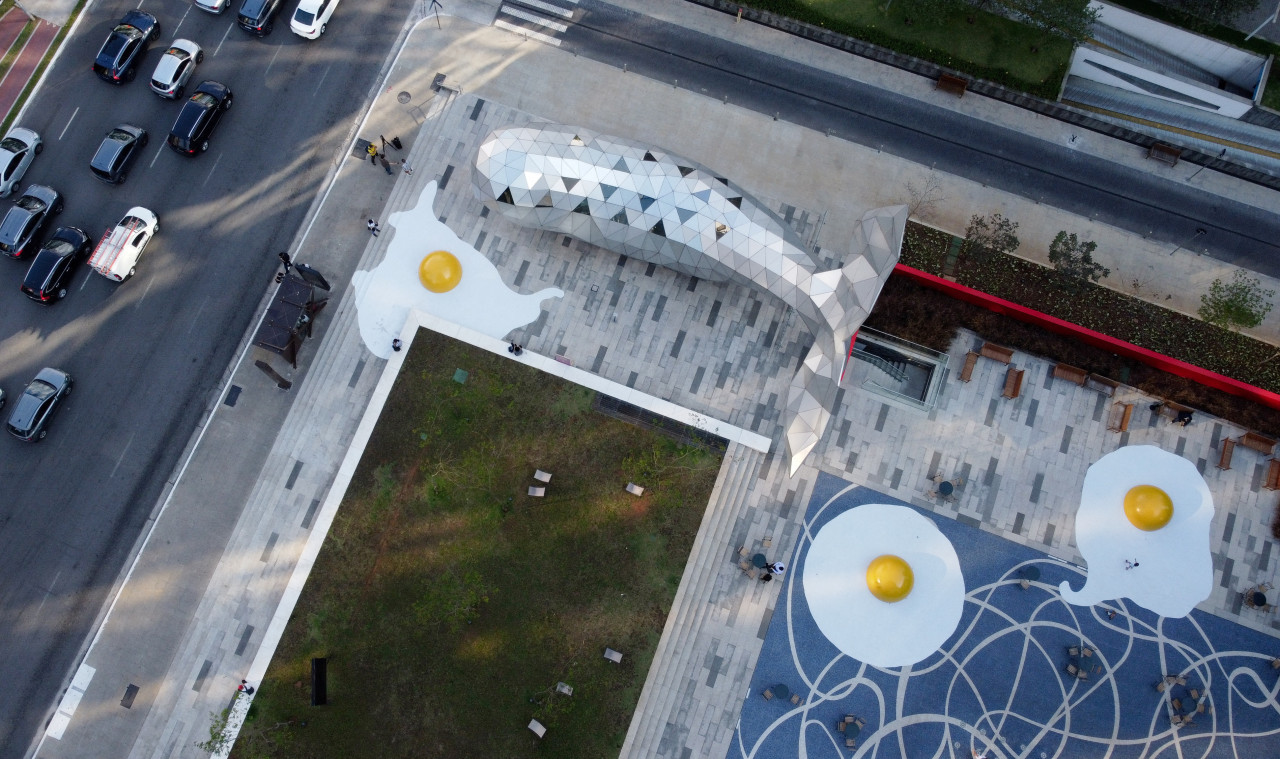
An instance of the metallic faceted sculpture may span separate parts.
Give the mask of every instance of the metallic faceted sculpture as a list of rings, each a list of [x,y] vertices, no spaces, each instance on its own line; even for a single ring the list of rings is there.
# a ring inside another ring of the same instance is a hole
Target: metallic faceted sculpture
[[[499,129],[488,136],[479,148],[473,180],[478,196],[493,210],[524,225],[564,233],[605,248],[709,281],[731,281],[772,293],[796,310],[816,339],[789,389],[784,421],[792,475],[820,439],[827,425],[852,338],[870,311],[899,254],[908,212],[906,205],[873,210],[862,218],[851,245],[852,260],[841,268],[821,272],[799,236],[778,217],[729,180],[696,163],[641,144],[560,124]]]

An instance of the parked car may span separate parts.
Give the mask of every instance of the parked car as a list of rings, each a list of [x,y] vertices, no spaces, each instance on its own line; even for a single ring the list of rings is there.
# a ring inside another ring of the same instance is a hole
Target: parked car
[[[29,246],[54,214],[60,213],[63,209],[63,198],[57,191],[50,187],[39,185],[31,185],[6,213],[0,224],[0,253],[20,260],[27,251]]]
[[[119,282],[131,277],[135,272],[136,264],[147,245],[159,230],[158,217],[151,211],[143,207],[134,207],[129,210],[117,225],[107,231],[89,259],[89,267],[108,279]]]
[[[30,129],[15,127],[0,142],[0,193],[0,197],[6,197],[11,194],[27,170],[36,155],[43,151],[43,143],[39,135]]]
[[[199,9],[214,14],[220,14],[226,11],[231,4],[231,0],[193,0],[194,6]]]
[[[148,42],[159,38],[160,26],[155,16],[141,10],[131,10],[125,14],[121,21],[115,26],[100,50],[92,67],[99,77],[110,83],[117,84],[132,80],[136,73],[136,65],[140,62]]]
[[[243,0],[238,15],[237,20],[240,27],[247,32],[259,37],[263,37],[271,33],[274,27],[274,19],[279,10],[282,0]]]
[[[46,437],[48,424],[64,399],[70,395],[74,384],[70,374],[59,369],[47,367],[40,371],[15,400],[15,404],[7,423],[8,432],[21,440],[33,443]]]
[[[127,124],[121,124],[107,133],[90,163],[91,172],[99,179],[110,184],[124,183],[128,170],[148,141],[147,131],[138,126]]]
[[[165,99],[177,99],[183,96],[186,83],[190,80],[198,64],[203,62],[204,56],[202,48],[194,42],[184,39],[176,39],[165,52],[158,63],[151,79],[151,89]]]
[[[293,32],[307,39],[318,39],[326,30],[328,21],[339,4],[339,0],[300,0],[296,10],[290,22],[290,27]]]
[[[232,104],[232,92],[226,85],[212,80],[206,80],[197,87],[196,91],[185,103],[176,120],[168,138],[168,143],[171,148],[184,155],[193,155],[207,150],[209,145],[208,141],[224,112],[230,109]]]
[[[71,226],[58,228],[42,246],[34,258],[21,286],[21,291],[34,300],[45,303],[65,297],[68,284],[90,247],[90,240],[82,230]]]

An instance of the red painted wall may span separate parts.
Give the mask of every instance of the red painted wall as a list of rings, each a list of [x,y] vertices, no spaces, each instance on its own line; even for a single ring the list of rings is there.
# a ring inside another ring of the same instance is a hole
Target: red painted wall
[[[943,292],[953,297],[1014,318],[1142,362],[1171,374],[1189,379],[1211,388],[1252,400],[1276,409],[1280,409],[1280,395],[1077,325],[899,263],[895,271],[923,285]]]

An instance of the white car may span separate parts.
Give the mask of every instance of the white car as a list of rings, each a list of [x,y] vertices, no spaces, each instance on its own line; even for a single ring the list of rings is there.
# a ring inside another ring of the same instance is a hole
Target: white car
[[[215,14],[220,14],[226,11],[230,4],[231,0],[194,0],[194,4],[198,9]]]
[[[183,96],[186,83],[190,80],[198,64],[202,62],[204,57],[203,50],[198,44],[186,39],[176,39],[164,53],[157,65],[150,82],[151,89],[163,98],[170,99],[178,99]]]
[[[39,135],[30,129],[15,127],[0,142],[0,197],[7,197],[12,193],[30,165],[35,156],[43,151],[43,144]]]
[[[121,282],[134,274],[137,261],[150,241],[159,230],[158,217],[151,211],[142,207],[132,207],[115,227],[107,231],[89,259],[89,264],[92,269],[110,280]]]
[[[291,31],[307,39],[316,39],[324,33],[327,27],[327,23],[339,3],[339,0],[301,0],[290,22]]]

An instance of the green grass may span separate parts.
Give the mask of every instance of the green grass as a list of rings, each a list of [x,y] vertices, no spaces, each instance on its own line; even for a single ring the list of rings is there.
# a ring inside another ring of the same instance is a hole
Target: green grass
[[[410,353],[254,704],[234,756],[326,757],[523,756],[590,757],[617,755],[720,464],[720,454],[689,447],[591,411],[592,392],[423,330]],[[329,706],[309,707],[309,659],[329,657]],[[536,467],[554,473],[544,499],[526,496]],[[525,727],[532,717],[549,727],[541,744]],[[606,645],[626,653],[621,667],[601,658]],[[550,694],[558,680],[574,686],[572,698]],[[624,493],[628,480],[647,486],[642,499]],[[465,385],[452,381],[457,367],[470,372]]]
[[[750,0],[744,4],[790,17],[1003,84],[1053,100],[1068,67],[1071,48],[1069,41],[996,15],[962,7],[944,15],[930,18],[908,17],[906,9],[899,3],[892,4],[886,13],[883,0]]]

